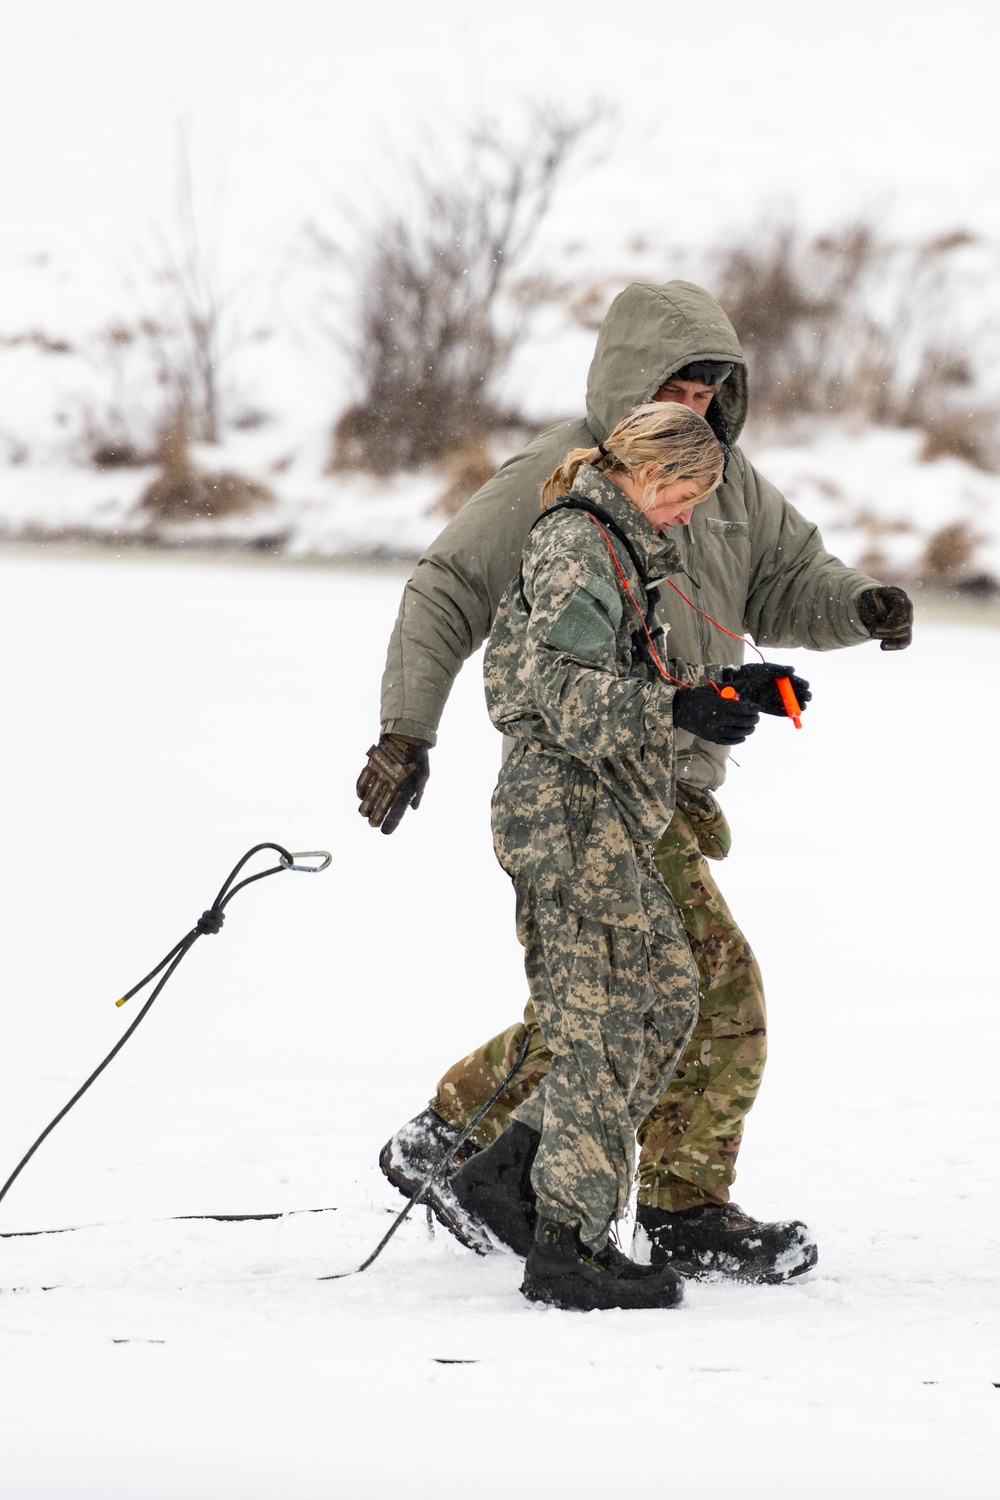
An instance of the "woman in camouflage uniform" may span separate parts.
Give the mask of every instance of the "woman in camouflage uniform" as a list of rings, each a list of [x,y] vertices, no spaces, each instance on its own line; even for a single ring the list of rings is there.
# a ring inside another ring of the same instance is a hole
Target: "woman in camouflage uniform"
[[[672,1306],[681,1299],[681,1281],[670,1268],[638,1267],[608,1244],[609,1229],[625,1210],[635,1168],[635,1131],[666,1088],[698,1014],[698,979],[679,916],[652,859],[652,847],[671,818],[675,792],[675,726],[728,745],[741,742],[757,723],[758,710],[713,686],[712,669],[665,661],[652,581],[678,567],[674,545],[664,533],[718,486],[724,469],[721,446],[702,416],[677,403],[651,403],[629,414],[599,449],[575,449],[542,488],[543,515],[526,540],[521,571],[499,608],[485,658],[486,695],[492,722],[513,740],[493,800],[494,845],[501,864],[516,884],[519,932],[536,1016],[553,1059],[550,1073],[495,1144],[471,1159],[452,1180],[467,1209],[528,1255],[523,1290],[529,1298],[571,1307]],[[521,1210],[529,1171],[538,1223],[510,1226]]]

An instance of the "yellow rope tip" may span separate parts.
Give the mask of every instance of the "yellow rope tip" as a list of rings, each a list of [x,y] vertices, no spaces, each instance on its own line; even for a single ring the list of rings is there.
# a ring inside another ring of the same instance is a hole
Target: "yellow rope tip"
[[[115,1003],[116,1007],[120,1007],[126,1003],[125,997],[117,999]]]

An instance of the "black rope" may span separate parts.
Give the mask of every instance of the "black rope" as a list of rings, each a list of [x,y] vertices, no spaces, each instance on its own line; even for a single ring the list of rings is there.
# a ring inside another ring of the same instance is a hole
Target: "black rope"
[[[321,1281],[343,1279],[365,1271],[378,1257],[413,1209],[422,1199],[427,1190],[440,1178],[459,1150],[509,1085],[527,1056],[532,1035],[528,1030],[514,1063],[493,1092],[474,1117],[439,1159],[429,1176],[417,1189],[373,1251],[359,1266],[351,1270],[319,1277]]]
[[[0,1190],[0,1202],[43,1142],[111,1062],[139,1025],[184,957],[200,936],[217,934],[223,925],[225,908],[238,892],[251,884],[287,869],[314,871],[325,868],[331,862],[328,854],[322,866],[295,865],[296,856],[277,844],[261,843],[250,849],[234,867],[211,906],[204,912],[195,925],[149,973],[115,1003],[121,1007],[158,975],[162,977],[136,1017],[109,1053],[35,1140]],[[418,1188],[370,1255],[355,1270],[324,1276],[319,1280],[334,1280],[361,1273],[373,1263],[430,1187],[441,1177],[456,1155],[508,1086],[526,1058],[532,1035],[528,1030],[513,1064],[484,1104],[437,1162],[429,1176]],[[233,884],[236,878],[251,858],[266,848],[279,854],[279,863]],[[179,1218],[215,1218],[236,1220],[280,1217],[284,1215],[186,1215]],[[32,1234],[70,1231],[30,1231],[0,1236],[6,1238]]]
[[[199,1220],[226,1223],[261,1222],[281,1219],[297,1215],[337,1212],[337,1206],[315,1209],[297,1209],[239,1214],[212,1213],[175,1215],[164,1218],[139,1221],[103,1222],[24,1231],[0,1231],[0,1240],[18,1238],[28,1238],[59,1235],[105,1228],[133,1227],[138,1222],[144,1225]]]
[[[252,847],[238,862],[224,883],[211,906],[204,912],[195,925],[145,977],[115,1003],[122,1006],[162,972],[162,977],[136,1017],[109,1053],[41,1133],[23,1157],[0,1190],[0,1202],[42,1143],[101,1074],[122,1048],[141,1022],[188,951],[201,936],[218,934],[222,926],[226,907],[236,894],[250,884],[288,869],[309,869],[313,867],[293,865],[296,857],[277,844],[266,842]],[[252,858],[263,850],[274,850],[279,856],[279,863],[233,884],[241,871]]]

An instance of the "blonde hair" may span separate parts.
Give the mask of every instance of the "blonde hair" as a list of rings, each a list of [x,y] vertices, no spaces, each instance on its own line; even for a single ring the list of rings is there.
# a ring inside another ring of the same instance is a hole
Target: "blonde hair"
[[[650,461],[660,465],[661,475],[649,495],[647,504],[652,505],[658,491],[682,480],[699,485],[698,498],[703,498],[718,486],[723,476],[724,460],[721,445],[706,420],[694,410],[676,402],[652,402],[636,408],[623,418],[601,447],[573,449],[541,487],[541,509],[545,509],[570,492],[580,467],[587,462],[611,478],[617,473],[634,472]]]

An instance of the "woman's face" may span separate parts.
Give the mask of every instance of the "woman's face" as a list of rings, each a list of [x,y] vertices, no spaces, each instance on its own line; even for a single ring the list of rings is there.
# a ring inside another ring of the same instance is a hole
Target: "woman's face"
[[[643,508],[644,517],[655,530],[664,531],[676,524],[686,525],[690,521],[694,506],[708,497],[705,493],[699,493],[699,486],[691,480],[679,480],[658,490],[651,505]]]

